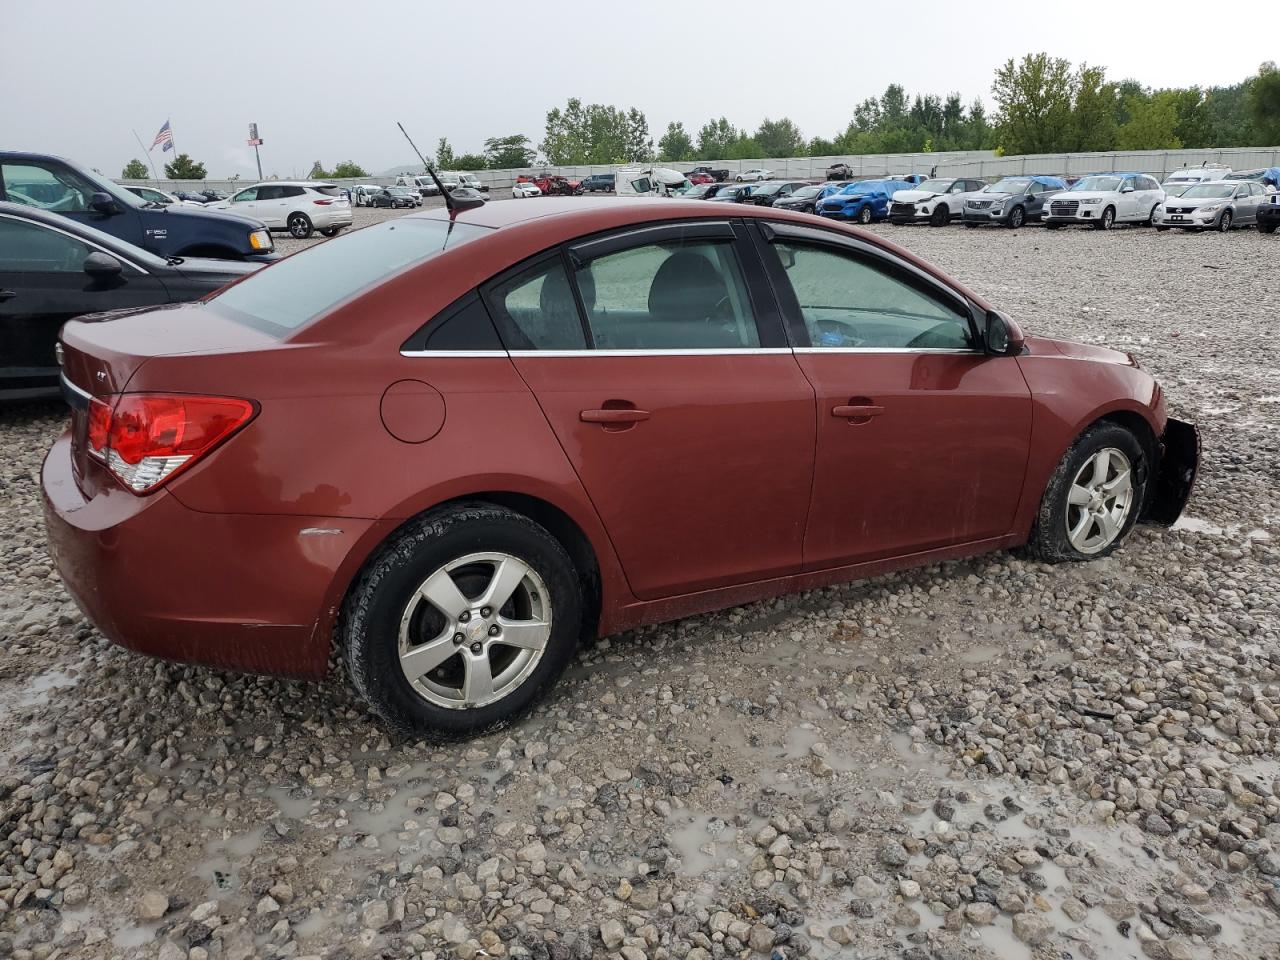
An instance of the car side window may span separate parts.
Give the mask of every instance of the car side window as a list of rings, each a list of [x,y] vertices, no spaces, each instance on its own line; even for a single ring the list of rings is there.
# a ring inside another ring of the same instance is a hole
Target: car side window
[[[239,192],[232,199],[232,203],[252,201],[258,199],[258,187],[253,187]]]
[[[0,217],[0,272],[77,273],[83,271],[83,262],[92,250],[81,241],[49,228],[12,219]]]
[[[785,241],[774,244],[796,298],[811,346],[821,348],[903,349],[976,349],[968,314],[883,265],[865,257],[819,245]]]
[[[89,211],[91,198],[99,189],[69,169],[59,166],[31,163],[5,163],[2,170],[8,200],[59,213]]]
[[[285,198],[291,198],[305,195],[305,188],[294,186],[288,186],[290,187],[276,188],[281,190],[281,196]]]
[[[283,195],[283,188],[276,186],[268,185],[270,186],[263,186],[258,188],[257,197],[258,201],[263,201],[281,199]]]
[[[746,286],[731,240],[690,239],[685,241],[645,244],[595,258],[575,273],[596,349],[668,350],[758,348],[759,337]]]
[[[587,343],[580,316],[567,273],[560,257],[555,256],[495,284],[488,290],[487,299],[505,345],[512,350],[578,350],[586,348]]]

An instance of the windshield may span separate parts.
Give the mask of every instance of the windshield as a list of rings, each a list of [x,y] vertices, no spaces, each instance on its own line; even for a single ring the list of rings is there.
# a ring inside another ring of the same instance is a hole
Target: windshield
[[[1235,172],[1223,175],[1222,179],[1226,180],[1237,181],[1247,180],[1250,181],[1262,181],[1265,177],[1267,171],[1264,169]]]
[[[1204,183],[1191,186],[1181,195],[1185,199],[1223,199],[1231,197],[1235,189],[1233,185],[1225,184]]]
[[[312,247],[270,266],[215,296],[211,302],[254,327],[283,336],[406,267],[422,262],[445,250],[487,233],[486,228],[440,220],[404,218],[386,221]]]
[[[752,195],[771,195],[778,192],[782,187],[782,183],[766,183],[753,188]]]
[[[810,185],[796,190],[792,195],[793,198],[800,199],[807,199],[817,196],[823,189],[823,185]]]
[[[1113,192],[1118,190],[1122,182],[1122,178],[1113,176],[1087,176],[1082,178],[1070,187],[1070,191],[1106,191]]]
[[[946,192],[952,185],[956,181],[948,179],[931,179],[921,183],[915,188],[923,191],[940,194]]]
[[[411,191],[404,187],[394,187],[389,189],[391,193],[397,196],[411,196],[413,195]]]
[[[1005,178],[996,183],[988,186],[981,192],[1008,194],[1014,194],[1021,193],[1032,182],[1027,178]]]
[[[1171,181],[1162,184],[1162,188],[1168,196],[1178,197],[1183,195],[1194,183],[1190,181]]]

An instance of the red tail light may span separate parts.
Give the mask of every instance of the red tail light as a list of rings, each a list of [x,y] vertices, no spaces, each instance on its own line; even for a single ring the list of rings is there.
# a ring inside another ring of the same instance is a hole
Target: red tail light
[[[152,491],[197,461],[250,421],[256,412],[250,401],[233,398],[173,394],[124,394],[114,398],[114,406],[100,398],[91,399],[89,407],[87,437],[90,454],[104,463],[108,470],[131,492],[141,495]]]
[[[312,202],[317,205],[328,205],[333,203],[335,199],[317,199]]]

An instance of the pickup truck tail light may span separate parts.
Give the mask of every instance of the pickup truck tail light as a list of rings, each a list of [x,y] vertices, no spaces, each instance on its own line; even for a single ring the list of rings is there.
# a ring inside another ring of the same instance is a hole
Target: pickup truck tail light
[[[176,475],[193,465],[249,422],[257,412],[251,401],[234,398],[177,394],[138,393],[94,398],[89,403],[86,438],[89,454],[100,462],[129,491],[140,496],[152,492]]]

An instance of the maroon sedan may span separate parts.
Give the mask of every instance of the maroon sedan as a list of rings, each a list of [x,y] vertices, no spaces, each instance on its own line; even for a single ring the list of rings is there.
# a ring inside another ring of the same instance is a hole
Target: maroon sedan
[[[431,737],[470,734],[518,715],[555,681],[581,639],[900,568],[1026,544],[1042,560],[1086,560],[1110,554],[1140,520],[1171,524],[1189,496],[1199,454],[1195,428],[1167,418],[1160,386],[1127,354],[1024,335],[1011,318],[903,250],[868,233],[776,209],[676,201],[553,199],[533,207],[501,202],[455,214],[432,210],[377,224],[297,254],[197,304],[71,321],[62,331],[63,385],[74,414],[42,469],[49,542],[69,591],[108,638],[144,654],[247,670],[320,677],[335,643],[362,698],[394,728]]]

